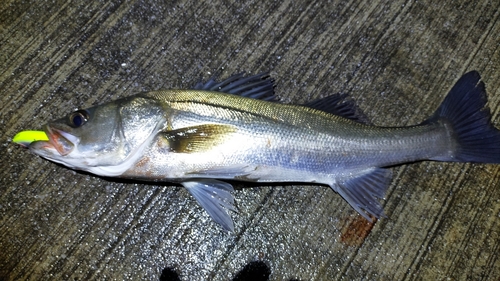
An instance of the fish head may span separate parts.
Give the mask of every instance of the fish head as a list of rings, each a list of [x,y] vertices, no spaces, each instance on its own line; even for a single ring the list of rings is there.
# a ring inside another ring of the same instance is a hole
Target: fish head
[[[48,123],[43,127],[47,140],[36,140],[26,145],[33,153],[52,161],[74,169],[87,171],[104,176],[116,176],[123,172],[134,161],[138,159],[156,131],[161,127],[163,118],[161,107],[151,103],[143,98],[138,97],[134,98],[128,98],[89,108],[75,111],[64,117]]]
[[[95,107],[75,111],[62,118],[52,121],[45,125],[43,129],[48,137],[47,141],[36,141],[29,144],[29,148],[32,152],[50,160],[63,164],[72,168],[83,168],[79,166],[92,165],[100,163],[106,158],[116,154],[117,150],[116,145],[120,143],[119,136],[115,122],[117,118],[116,110],[109,106]]]

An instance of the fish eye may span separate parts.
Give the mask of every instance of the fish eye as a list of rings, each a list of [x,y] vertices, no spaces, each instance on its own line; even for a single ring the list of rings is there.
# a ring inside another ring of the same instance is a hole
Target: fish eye
[[[86,123],[89,119],[89,115],[87,111],[85,110],[80,110],[73,112],[69,117],[69,125],[74,128],[76,128],[80,127]]]

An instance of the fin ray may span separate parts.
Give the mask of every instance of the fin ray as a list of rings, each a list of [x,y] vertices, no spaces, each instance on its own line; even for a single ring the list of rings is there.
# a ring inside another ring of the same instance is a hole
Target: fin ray
[[[368,118],[362,111],[353,101],[348,99],[348,94],[344,94],[338,93],[333,95],[304,104],[305,106],[326,112],[332,114],[340,116],[360,123],[369,125],[370,123]]]
[[[484,82],[480,81],[481,77],[477,71],[472,71],[465,74],[457,81],[433,116],[422,124],[426,124],[441,121],[445,121],[451,125],[451,134],[457,144],[451,156],[450,155],[433,158],[432,160],[463,162],[500,163],[500,131],[494,127],[490,121],[491,117],[490,112],[486,106],[487,99]]]
[[[243,73],[236,74],[218,83],[213,77],[206,82],[198,82],[192,89],[198,90],[215,91],[237,95],[245,97],[270,101],[274,101],[278,99],[274,93],[274,80],[269,78],[269,72],[264,72],[254,75],[245,77]]]
[[[185,181],[181,183],[193,196],[197,201],[211,217],[216,222],[220,224],[226,231],[234,232],[234,225],[232,220],[226,210],[236,211],[234,204],[234,197],[231,193],[234,189],[231,184],[213,179],[202,179],[195,181]]]
[[[368,216],[371,215],[377,218],[384,217],[383,209],[377,199],[378,198],[383,199],[386,190],[392,179],[392,170],[381,168],[373,168],[356,177],[351,178],[336,183],[338,184],[331,187],[344,198],[355,210],[368,220],[371,221],[373,220]]]
[[[221,144],[228,135],[236,131],[235,127],[229,125],[211,124],[205,124],[203,125],[187,127],[169,131],[162,132],[163,136],[167,141],[172,152],[183,153],[191,153],[210,150],[215,146]]]

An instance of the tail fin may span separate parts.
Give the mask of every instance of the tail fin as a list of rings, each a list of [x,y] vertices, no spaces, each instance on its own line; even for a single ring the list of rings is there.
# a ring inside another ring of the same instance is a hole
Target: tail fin
[[[490,121],[491,116],[488,108],[485,107],[487,100],[484,83],[480,79],[480,74],[476,71],[472,71],[465,74],[458,80],[440,106],[431,118],[424,123],[429,123],[444,119],[446,119],[452,127],[454,136],[458,144],[458,148],[455,152],[452,158],[433,160],[464,162],[500,163],[500,131],[493,126]]]

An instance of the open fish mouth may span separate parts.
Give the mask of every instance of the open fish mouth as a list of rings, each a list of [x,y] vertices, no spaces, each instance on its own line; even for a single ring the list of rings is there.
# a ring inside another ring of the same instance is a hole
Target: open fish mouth
[[[48,141],[51,146],[58,151],[61,156],[68,155],[75,147],[79,142],[79,138],[62,130],[50,127],[48,124],[46,127],[46,132],[48,136],[49,140]]]
[[[56,151],[62,156],[68,155],[75,147],[79,142],[79,138],[62,130],[51,127],[47,125],[44,129],[44,131],[24,131],[20,132],[13,138],[13,142],[30,149],[36,151],[40,150],[45,151]]]

